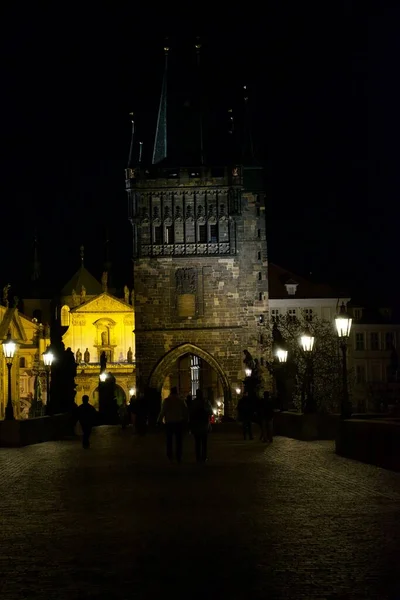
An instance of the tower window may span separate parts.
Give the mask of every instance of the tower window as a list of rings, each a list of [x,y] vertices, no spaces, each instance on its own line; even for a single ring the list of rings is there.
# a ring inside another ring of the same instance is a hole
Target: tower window
[[[207,238],[206,225],[199,225],[199,234],[198,241],[201,243],[205,243],[207,242]]]
[[[161,226],[157,226],[155,227],[154,228],[154,243],[157,244],[162,244],[162,228]]]
[[[261,229],[258,229],[257,234],[258,238],[261,238]]]
[[[25,368],[26,366],[26,361],[25,357],[20,357],[19,362],[19,367],[21,368]]]
[[[212,224],[211,226],[210,224],[210,242],[213,243],[217,243],[218,239],[218,229],[216,224]]]
[[[174,244],[174,229],[173,225],[169,226],[166,226],[165,231],[165,243],[168,244]]]
[[[258,252],[257,256],[258,260],[261,260],[261,252]]]

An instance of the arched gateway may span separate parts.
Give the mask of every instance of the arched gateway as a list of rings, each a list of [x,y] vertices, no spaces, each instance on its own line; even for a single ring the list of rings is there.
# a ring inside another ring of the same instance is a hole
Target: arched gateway
[[[175,347],[162,357],[153,370],[149,379],[149,387],[160,392],[164,381],[179,358],[188,354],[196,356],[205,361],[215,370],[219,377],[223,388],[225,409],[227,410],[230,405],[231,399],[231,391],[228,379],[225,373],[216,359],[211,354],[197,346],[190,343],[184,343]]]

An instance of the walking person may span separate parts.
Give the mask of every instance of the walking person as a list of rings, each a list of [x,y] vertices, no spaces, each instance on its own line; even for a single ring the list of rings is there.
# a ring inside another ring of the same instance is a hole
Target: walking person
[[[124,398],[118,410],[119,417],[122,429],[126,428],[129,422],[129,413],[127,403],[125,398]]]
[[[273,422],[274,410],[272,398],[269,391],[264,391],[263,398],[258,400],[257,407],[257,415],[260,428],[260,440],[264,442],[273,442]]]
[[[195,441],[196,462],[203,462],[207,461],[207,446],[208,436],[210,429],[210,419],[213,413],[210,403],[204,399],[203,394],[201,390],[197,390],[196,396],[192,403],[189,416],[190,428],[193,434]]]
[[[177,462],[180,463],[182,459],[183,445],[183,434],[184,426],[187,421],[188,415],[187,407],[185,401],[179,397],[177,387],[172,387],[170,395],[163,402],[158,418],[157,422],[161,423],[163,419],[165,420],[166,430],[166,447],[168,460],[173,461],[173,443],[175,438],[175,454]]]
[[[89,396],[85,394],[82,398],[82,404],[78,408],[78,419],[82,429],[83,434],[82,441],[82,445],[84,449],[89,449],[90,445],[90,437],[93,425],[95,424],[97,413],[96,409],[89,403]]]
[[[254,407],[253,402],[248,392],[244,391],[243,395],[239,401],[237,407],[239,420],[242,422],[242,427],[243,437],[245,441],[248,435],[250,440],[253,440],[252,426],[252,422],[254,411]]]

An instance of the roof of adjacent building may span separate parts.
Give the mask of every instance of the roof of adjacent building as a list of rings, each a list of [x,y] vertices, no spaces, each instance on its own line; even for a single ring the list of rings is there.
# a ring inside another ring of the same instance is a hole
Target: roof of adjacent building
[[[269,289],[269,298],[274,299],[299,298],[303,299],[310,298],[341,298],[349,296],[343,290],[339,290],[328,284],[314,282],[273,263],[269,263],[268,273]],[[293,285],[297,285],[296,291],[294,295],[289,295],[285,286],[286,284]]]
[[[61,294],[64,296],[71,296],[73,289],[79,295],[83,286],[86,290],[86,295],[91,296],[97,295],[103,293],[102,284],[82,265],[78,270],[63,288]]]

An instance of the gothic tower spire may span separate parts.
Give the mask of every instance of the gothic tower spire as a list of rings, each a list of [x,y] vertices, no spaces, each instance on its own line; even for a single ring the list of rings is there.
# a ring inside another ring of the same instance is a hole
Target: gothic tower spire
[[[152,163],[155,164],[159,163],[167,157],[167,77],[168,59],[169,47],[166,43],[164,47],[165,59],[165,63],[163,80],[158,115],[156,132],[153,153]]]
[[[204,155],[203,132],[203,106],[202,97],[203,89],[201,76],[200,55],[201,45],[199,36],[197,37],[195,46],[196,50],[197,58],[197,66],[198,72],[197,76],[198,78],[198,99],[199,105],[198,109],[199,115],[199,128],[200,150],[200,164],[203,165],[204,163]]]

